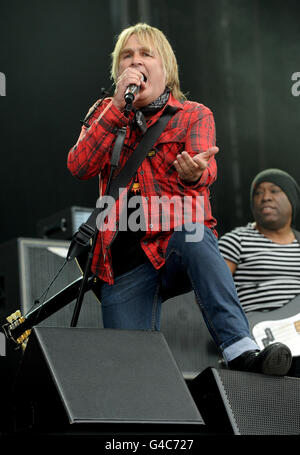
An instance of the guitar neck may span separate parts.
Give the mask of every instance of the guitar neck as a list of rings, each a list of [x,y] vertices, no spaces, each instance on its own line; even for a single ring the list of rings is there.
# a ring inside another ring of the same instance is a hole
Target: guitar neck
[[[70,284],[61,291],[46,301],[36,306],[25,315],[25,319],[23,323],[11,330],[11,333],[16,340],[25,330],[31,329],[34,326],[40,323],[61,309],[68,304],[75,300],[77,297],[82,283],[83,277],[79,277],[79,278]],[[95,285],[95,277],[92,276],[87,279],[85,290],[86,292],[92,289]]]

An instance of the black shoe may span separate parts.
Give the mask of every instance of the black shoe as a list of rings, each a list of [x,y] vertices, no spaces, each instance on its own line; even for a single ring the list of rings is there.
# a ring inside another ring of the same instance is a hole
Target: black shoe
[[[228,363],[228,367],[233,370],[238,370],[242,371],[260,373],[270,375],[274,375],[283,376],[287,374],[291,366],[292,360],[292,355],[290,350],[286,345],[277,342],[270,345],[261,351],[250,350],[245,352],[238,357],[229,362]]]

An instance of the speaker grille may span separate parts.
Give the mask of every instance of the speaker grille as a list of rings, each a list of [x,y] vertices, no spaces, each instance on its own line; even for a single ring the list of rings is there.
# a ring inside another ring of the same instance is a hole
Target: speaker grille
[[[246,435],[291,435],[300,434],[300,380],[296,378],[283,377],[277,377],[226,370],[214,371],[217,382],[221,389],[226,409],[235,433]]]
[[[56,426],[58,420],[65,421],[64,416],[72,424],[108,423],[113,424],[135,423],[142,424],[143,430],[145,424],[175,424],[203,426],[203,420],[175,363],[168,346],[162,334],[158,332],[108,329],[36,327],[33,331],[21,363],[13,396],[16,401],[18,419],[20,424],[25,423],[22,411],[32,404],[32,425]],[[63,406],[56,406],[58,398]]]
[[[47,288],[63,264],[69,247],[69,242],[39,241],[23,241],[22,246],[22,275],[23,291],[22,293],[23,307],[26,314],[30,310],[35,300],[39,298]],[[103,327],[101,311],[101,307],[94,294],[90,291],[85,294],[79,317],[78,327]],[[74,261],[67,264],[52,284],[46,296],[41,299],[41,302],[48,299],[57,293],[81,275],[80,270]],[[75,305],[75,301],[69,303],[62,309],[39,324],[41,326],[49,326],[66,327],[70,326],[71,320]]]

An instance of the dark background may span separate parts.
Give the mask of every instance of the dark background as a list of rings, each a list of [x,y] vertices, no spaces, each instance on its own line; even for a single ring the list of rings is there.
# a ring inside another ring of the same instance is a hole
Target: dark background
[[[97,178],[87,182],[80,182],[72,177],[66,167],[67,151],[76,142],[80,129],[80,120],[101,93],[101,87],[109,88],[111,84],[109,76],[110,54],[113,49],[116,35],[125,27],[140,21],[145,21],[163,30],[171,42],[178,59],[182,90],[189,93],[189,98],[207,105],[214,113],[217,128],[218,162],[218,179],[212,188],[212,203],[220,234],[251,219],[249,204],[249,186],[255,174],[266,167],[281,167],[299,180],[300,120],[300,97],[291,96],[292,74],[300,70],[299,44],[300,32],[300,3],[296,0],[188,0],[74,0],[12,0],[1,4],[0,31],[0,71],[6,75],[6,96],[0,96],[1,152],[0,180],[1,242],[17,237],[35,237],[37,221],[72,205],[95,207],[97,196]]]

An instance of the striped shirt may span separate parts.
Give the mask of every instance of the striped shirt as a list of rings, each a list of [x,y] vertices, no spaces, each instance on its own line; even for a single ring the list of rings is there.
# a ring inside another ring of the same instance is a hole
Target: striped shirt
[[[219,247],[223,257],[237,265],[234,275],[234,280],[240,301],[245,311],[250,311],[262,309],[274,309],[283,306],[300,293],[300,246],[296,239],[291,243],[282,245],[274,242],[263,235],[254,227],[254,223],[249,223],[245,226],[236,228],[219,239]]]

